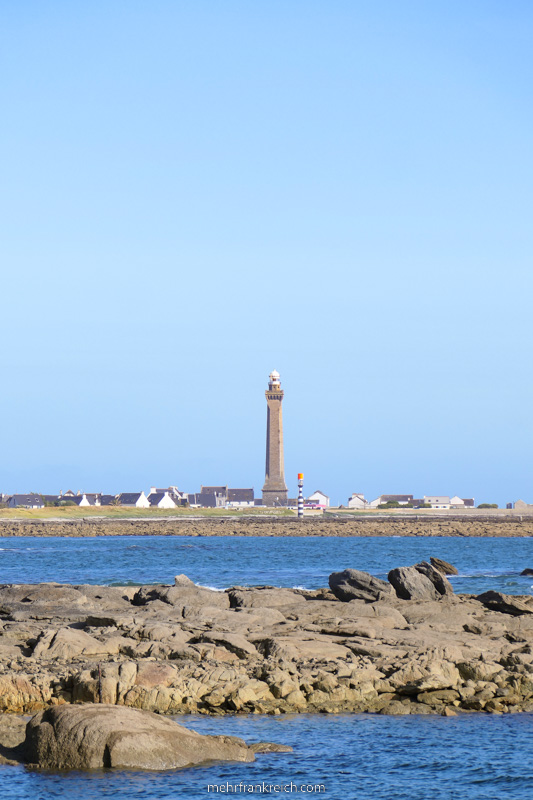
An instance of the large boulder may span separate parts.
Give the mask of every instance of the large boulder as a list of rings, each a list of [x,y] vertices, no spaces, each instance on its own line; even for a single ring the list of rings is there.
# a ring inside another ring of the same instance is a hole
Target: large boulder
[[[476,599],[491,610],[497,611],[515,616],[519,616],[527,614],[533,614],[533,598],[529,596],[519,596],[507,595],[497,591],[490,590],[477,596]]]
[[[385,595],[391,594],[391,587],[387,582],[375,577],[368,573],[353,569],[347,569],[341,572],[334,572],[329,577],[329,585],[333,593],[337,599],[346,602],[357,599],[373,602]]]
[[[402,567],[391,570],[388,575],[388,578],[395,590],[398,597],[407,600],[419,600],[438,599],[441,595],[436,588],[432,581],[425,575],[420,572],[414,567]]]
[[[415,569],[421,574],[426,576],[432,582],[439,594],[444,595],[452,595],[454,592],[451,584],[445,576],[441,572],[428,562],[421,562],[415,565]]]
[[[150,712],[114,705],[85,704],[54,706],[38,714],[29,721],[26,731],[25,762],[49,769],[90,769],[108,767],[135,769],[164,770],[191,766],[211,761],[238,761],[249,762],[254,760],[253,752],[242,739],[226,736],[204,736],[187,729],[170,719]]]
[[[437,557],[430,557],[430,561],[431,565],[444,575],[457,575],[458,571],[456,567],[444,560]]]

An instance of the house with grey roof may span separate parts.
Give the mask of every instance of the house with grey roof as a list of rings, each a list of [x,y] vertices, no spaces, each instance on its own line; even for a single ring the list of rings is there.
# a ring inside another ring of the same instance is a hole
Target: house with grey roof
[[[11,496],[8,501],[7,504],[9,508],[44,508],[45,505],[41,496],[35,493],[31,493],[27,494],[16,494]]]
[[[139,508],[149,508],[151,504],[143,491],[142,492],[128,493],[122,493],[117,496],[117,504],[124,506],[131,506]]]
[[[254,488],[248,489],[228,489],[227,500],[227,505],[231,507],[254,507]]]
[[[176,503],[168,490],[162,491],[152,492],[149,494],[147,499],[150,507],[155,508],[171,509],[177,507]]]
[[[380,505],[388,503],[397,503],[401,506],[402,505],[407,505],[413,502],[413,494],[403,495],[395,495],[385,494],[370,502],[369,505],[372,508],[376,508]]]

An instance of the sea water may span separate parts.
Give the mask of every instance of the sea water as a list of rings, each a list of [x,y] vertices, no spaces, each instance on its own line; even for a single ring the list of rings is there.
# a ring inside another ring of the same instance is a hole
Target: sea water
[[[533,714],[391,717],[379,715],[300,715],[272,716],[180,717],[179,722],[203,733],[221,733],[240,736],[249,742],[268,740],[292,745],[294,753],[259,755],[253,764],[214,764],[190,769],[158,773],[126,771],[105,771],[53,773],[6,766],[0,767],[0,790],[4,798],[95,800],[99,798],[161,800],[177,797],[202,798],[225,796],[319,796],[340,800],[530,800],[533,795]],[[144,537],[46,538],[0,538],[0,583],[56,581],[67,583],[116,584],[171,583],[175,574],[184,573],[197,583],[219,589],[234,585],[300,586],[312,589],[327,585],[329,573],[352,566],[384,578],[389,569],[438,556],[456,565],[460,574],[451,578],[456,591],[477,593],[491,588],[514,594],[532,593],[533,578],[519,575],[525,567],[533,567],[533,546],[528,538],[367,537],[363,538],[319,537]]]
[[[168,800],[179,797],[203,800],[215,797],[323,797],[329,800],[528,800],[533,796],[533,714],[517,714],[500,716],[475,714],[450,718],[427,716],[390,717],[379,715],[303,715],[296,716],[256,716],[211,718],[196,716],[180,717],[179,722],[202,733],[238,735],[249,742],[269,740],[291,745],[293,753],[258,755],[254,763],[218,763],[187,769],[157,773],[134,771],[46,772],[17,767],[0,767],[0,784],[3,797],[13,799],[50,800],[54,798],[69,800],[96,800],[100,798],[119,800]],[[286,788],[277,793],[273,787]]]
[[[454,564],[460,573],[450,579],[456,592],[477,593],[492,589],[511,594],[529,594],[533,592],[533,577],[519,575],[525,567],[533,568],[533,544],[530,538],[464,537],[267,537],[108,536],[84,538],[30,537],[0,537],[0,583],[33,583],[49,581],[79,584],[139,585],[149,583],[173,583],[175,574],[185,574],[196,583],[221,589],[237,585],[267,585],[313,589],[327,586],[329,573],[349,568],[363,570],[382,578],[394,567],[411,565],[435,555]]]

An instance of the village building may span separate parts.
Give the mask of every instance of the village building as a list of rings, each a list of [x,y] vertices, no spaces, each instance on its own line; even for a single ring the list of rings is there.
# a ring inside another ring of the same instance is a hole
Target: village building
[[[152,492],[148,495],[147,500],[149,507],[155,508],[170,509],[178,507],[176,503],[168,490]]]
[[[390,495],[386,494],[380,496],[376,499],[370,502],[369,505],[372,508],[376,508],[381,505],[389,503],[397,503],[401,506],[402,505],[406,506],[412,503],[414,497],[412,494],[406,495]]]
[[[81,507],[96,506],[100,506],[100,495],[97,493],[84,493],[72,499],[77,503],[76,504]]]
[[[347,504],[348,508],[357,509],[364,509],[368,507],[369,503],[365,498],[364,494],[358,493],[353,493],[349,499]]]
[[[451,504],[451,500],[449,496],[424,496],[423,501],[430,506],[435,509],[449,509]]]
[[[450,497],[450,507],[455,509],[456,508],[458,509],[470,507],[475,507],[475,502],[473,498],[459,498],[458,496]]]
[[[128,493],[121,493],[116,498],[117,505],[127,506],[131,506],[139,508],[149,508],[151,504],[142,490],[142,492]]]
[[[17,494],[10,496],[7,502],[7,506],[10,508],[27,508],[31,509],[38,508],[43,508],[45,505],[41,496],[35,493],[30,493],[28,494]]]
[[[254,488],[248,489],[228,489],[227,500],[226,506],[230,507],[235,507],[239,508],[252,507],[254,506]]]
[[[321,508],[325,508],[329,507],[330,503],[330,498],[324,493],[319,490],[315,490],[306,500],[306,504]]]

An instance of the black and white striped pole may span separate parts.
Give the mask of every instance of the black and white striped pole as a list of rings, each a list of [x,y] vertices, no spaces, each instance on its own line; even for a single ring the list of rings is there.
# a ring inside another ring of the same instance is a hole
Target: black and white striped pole
[[[298,473],[298,518],[302,520],[304,513],[304,508],[303,487],[303,481],[304,477],[303,473]]]

